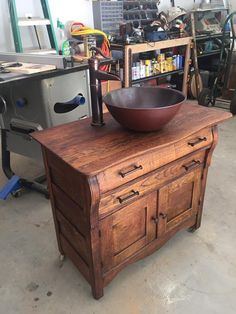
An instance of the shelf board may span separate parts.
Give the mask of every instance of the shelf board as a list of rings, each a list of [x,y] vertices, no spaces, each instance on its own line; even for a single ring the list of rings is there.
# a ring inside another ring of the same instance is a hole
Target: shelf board
[[[49,49],[45,49],[31,50],[26,50],[25,53],[39,55],[56,55],[57,53],[58,52],[54,49],[53,48]]]
[[[124,4],[145,4],[150,3],[148,4],[152,3],[156,3],[159,1],[155,0],[149,0],[147,3],[147,0],[131,0],[129,1],[123,1]]]
[[[132,80],[132,84],[135,84],[154,79],[164,77],[170,75],[176,74],[180,74],[183,73],[183,69],[178,69],[180,70],[177,70],[169,72],[161,73],[154,75],[138,79],[134,80]]]
[[[229,9],[230,8],[220,7],[216,8],[212,7],[213,8],[200,9],[192,10],[189,12],[194,13],[199,13],[213,11],[223,11],[221,10],[228,11]]]
[[[221,50],[219,49],[217,50],[215,50],[210,52],[206,52],[202,54],[198,55],[198,58],[209,56],[213,55],[220,54]]]
[[[50,25],[50,21],[49,19],[39,18],[19,18],[18,25],[21,26],[33,26],[46,25]]]
[[[151,22],[155,20],[155,18],[149,18],[145,19],[142,18],[138,19],[124,19],[125,22],[136,22],[134,21],[145,22],[146,21]]]
[[[125,14],[126,13],[141,12],[158,12],[158,9],[134,9],[126,10],[124,9],[123,13]]]
[[[192,40],[192,37],[182,37],[184,38],[171,39],[153,42],[149,42],[125,45],[125,49],[127,52],[130,48],[133,54],[147,51],[151,51],[159,49],[164,49],[182,46],[188,45]]]
[[[122,50],[125,48],[126,50],[131,49],[132,53],[134,54],[139,53],[156,50],[162,49],[166,49],[175,47],[186,46],[192,39],[192,37],[184,37],[182,38],[170,39],[159,41],[153,42],[135,43],[127,44],[123,44],[111,43],[111,50]]]
[[[196,40],[203,40],[207,39],[218,38],[223,36],[223,33],[215,33],[217,34],[212,33],[211,34],[203,35],[198,35],[196,36]],[[230,35],[230,32],[226,32],[225,35],[228,36]]]

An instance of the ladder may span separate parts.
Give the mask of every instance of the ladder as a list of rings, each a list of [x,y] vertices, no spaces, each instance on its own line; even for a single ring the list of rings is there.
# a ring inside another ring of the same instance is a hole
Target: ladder
[[[35,33],[39,49],[32,52],[37,53],[58,53],[58,46],[55,33],[53,26],[51,15],[49,7],[48,0],[40,0],[44,17],[42,18],[31,18],[33,17],[20,18],[18,17],[16,5],[16,0],[8,0],[9,11],[10,15],[12,29],[14,41],[15,49],[16,52],[22,53],[24,49],[23,48],[22,40],[21,35],[20,28],[23,27],[33,26]],[[47,32],[51,47],[51,49],[46,51],[42,49],[37,29],[37,27],[42,25],[46,26]]]

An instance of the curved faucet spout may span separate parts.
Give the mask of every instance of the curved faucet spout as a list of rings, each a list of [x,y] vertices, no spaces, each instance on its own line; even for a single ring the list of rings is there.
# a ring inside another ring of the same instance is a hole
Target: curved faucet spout
[[[100,71],[102,70],[97,70],[95,74],[97,79],[99,80],[103,80],[108,81],[106,80],[120,81],[120,77],[117,75],[110,72]]]
[[[103,112],[102,103],[103,105],[101,86],[101,81],[113,80],[118,81],[120,80],[119,76],[116,75],[112,73],[99,70],[100,61],[95,55],[88,59],[89,68],[90,80],[91,105],[92,111],[92,121],[91,125],[94,126],[102,126],[104,125],[103,116]],[[101,54],[99,49],[95,47],[92,47],[91,50],[95,51]]]

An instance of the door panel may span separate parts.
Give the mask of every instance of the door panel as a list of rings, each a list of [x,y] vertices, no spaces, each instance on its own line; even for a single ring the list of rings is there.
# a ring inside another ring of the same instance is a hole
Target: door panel
[[[100,221],[100,222],[102,257],[103,270],[106,271],[110,268],[113,267],[132,255],[143,247],[148,243],[155,239],[157,234],[157,222],[156,218],[157,212],[157,192],[152,192],[146,196],[121,209],[115,213],[107,217]]]
[[[168,215],[167,220],[168,222],[172,220],[174,218],[179,215],[186,210],[191,208],[192,206],[192,198],[193,194],[194,182],[185,182],[181,185],[180,183],[176,186],[169,187],[168,211]]]
[[[201,176],[202,168],[198,168],[197,170],[193,171],[178,179],[165,186],[159,190],[159,202],[158,206],[159,222],[158,235],[160,236],[164,234],[172,229],[176,227],[189,218],[193,215],[197,214],[199,200],[201,187]]]
[[[145,238],[147,232],[146,228],[147,208],[142,206],[135,209],[135,215],[131,209],[127,208],[118,212],[114,217],[112,226],[113,230],[114,252],[115,255],[120,253],[134,243],[144,238]],[[128,220],[128,225],[127,223]]]

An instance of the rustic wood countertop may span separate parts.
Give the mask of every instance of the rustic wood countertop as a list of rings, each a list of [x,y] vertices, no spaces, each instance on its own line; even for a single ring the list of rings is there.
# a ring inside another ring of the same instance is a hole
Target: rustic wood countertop
[[[213,108],[208,108],[200,106],[191,102],[186,102],[172,121],[167,124],[163,129],[157,132],[141,133],[127,130],[122,127],[113,119],[109,113],[104,114],[105,127],[91,127],[89,119],[73,122],[48,129],[31,134],[33,138],[64,161],[80,172],[89,175],[93,175],[119,162],[123,162],[129,158],[140,155],[144,152],[151,151],[176,142],[195,133],[204,128],[215,125],[231,117],[230,113]]]

